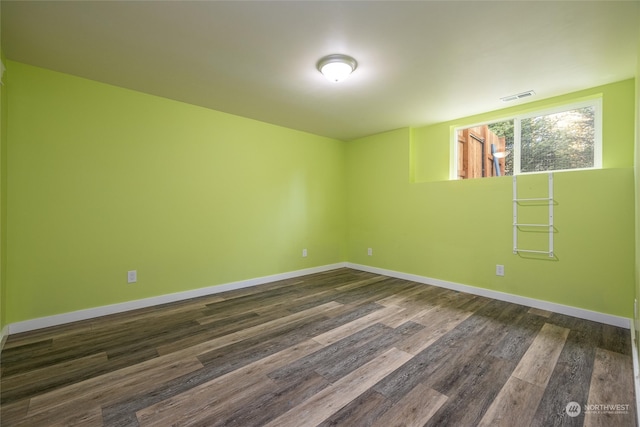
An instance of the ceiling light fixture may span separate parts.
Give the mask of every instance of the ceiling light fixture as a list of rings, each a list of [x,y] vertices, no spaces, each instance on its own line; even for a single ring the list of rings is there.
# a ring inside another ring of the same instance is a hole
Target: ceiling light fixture
[[[338,82],[345,80],[357,67],[357,63],[355,59],[349,56],[341,54],[334,54],[323,57],[317,62],[317,68],[329,81]]]

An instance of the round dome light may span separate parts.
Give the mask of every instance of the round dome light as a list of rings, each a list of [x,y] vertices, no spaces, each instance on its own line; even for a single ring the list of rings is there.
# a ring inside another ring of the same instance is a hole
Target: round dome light
[[[340,54],[333,54],[322,58],[317,64],[318,69],[329,81],[338,82],[345,80],[357,67],[357,63],[354,58]]]

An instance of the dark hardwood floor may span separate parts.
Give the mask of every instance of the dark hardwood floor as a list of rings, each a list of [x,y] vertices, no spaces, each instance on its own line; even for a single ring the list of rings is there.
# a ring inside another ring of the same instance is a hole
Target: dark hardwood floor
[[[206,426],[477,426],[636,426],[630,335],[628,330],[508,303],[350,269],[338,270],[13,336],[8,339],[1,356],[1,426],[160,426],[183,425]]]

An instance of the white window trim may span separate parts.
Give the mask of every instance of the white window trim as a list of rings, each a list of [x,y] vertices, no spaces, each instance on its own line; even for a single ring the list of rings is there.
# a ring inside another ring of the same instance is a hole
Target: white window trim
[[[596,98],[545,109],[532,111],[502,118],[464,125],[456,126],[451,128],[450,158],[450,180],[458,180],[458,149],[457,132],[462,129],[512,120],[514,121],[514,175],[522,175],[555,172],[573,171],[601,169],[602,167],[602,97]],[[546,171],[521,172],[520,155],[516,156],[515,153],[520,153],[521,145],[521,120],[533,117],[552,114],[586,107],[594,107],[595,111],[594,124],[594,131],[595,135],[594,146],[594,167]]]

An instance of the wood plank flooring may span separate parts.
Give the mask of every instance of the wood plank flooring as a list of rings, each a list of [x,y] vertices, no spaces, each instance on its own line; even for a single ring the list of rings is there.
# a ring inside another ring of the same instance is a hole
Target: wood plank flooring
[[[348,269],[327,272],[8,337],[1,356],[0,411],[2,426],[313,426],[588,426],[637,426],[629,330],[399,279]],[[580,414],[566,412],[569,402],[579,403]]]

